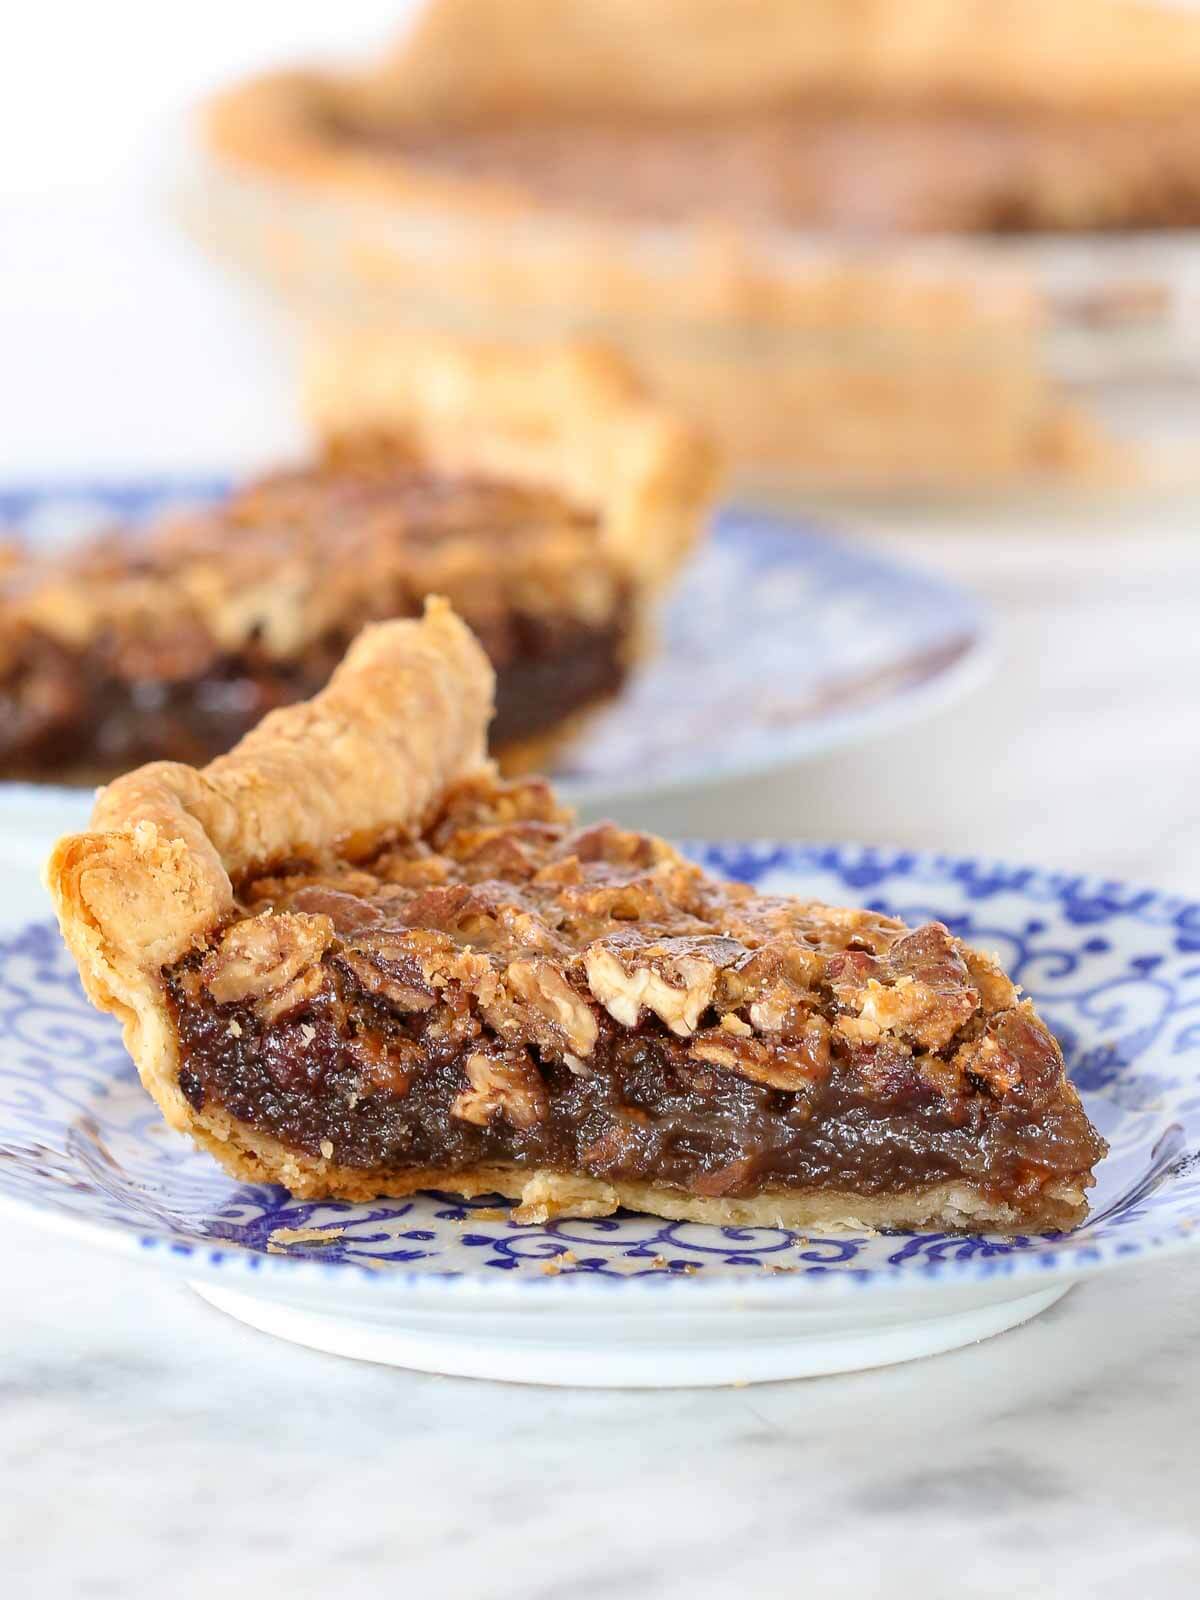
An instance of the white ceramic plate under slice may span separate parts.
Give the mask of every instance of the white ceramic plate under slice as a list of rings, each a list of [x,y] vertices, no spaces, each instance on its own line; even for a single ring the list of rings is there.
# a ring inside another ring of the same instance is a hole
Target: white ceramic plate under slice
[[[279,1189],[238,1184],[163,1124],[128,1063],[116,1023],[89,1008],[55,927],[41,914],[0,940],[0,1204],[11,1230],[53,1229],[188,1280],[211,1303],[264,1331],[333,1352],[445,1373],[544,1383],[654,1386],[750,1382],[874,1366],[934,1353],[1003,1331],[1042,1310],[1081,1278],[1191,1247],[1200,1239],[1200,906],[1121,884],[983,861],[849,847],[727,843],[691,847],[705,866],[776,891],[879,906],[914,922],[935,917],[1000,958],[1055,1028],[1090,1114],[1110,1143],[1086,1223],[1067,1237],[1001,1239],[928,1233],[799,1235],[776,1229],[724,1229],[630,1215],[523,1228],[508,1222],[506,1204],[431,1194],[368,1205],[298,1202]]]

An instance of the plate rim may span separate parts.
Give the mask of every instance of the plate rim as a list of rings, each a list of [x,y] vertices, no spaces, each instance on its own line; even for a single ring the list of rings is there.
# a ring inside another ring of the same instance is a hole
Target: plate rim
[[[565,1270],[553,1275],[458,1273],[398,1266],[382,1271],[350,1262],[251,1251],[233,1241],[219,1245],[175,1241],[106,1220],[75,1216],[31,1199],[0,1193],[0,1215],[20,1218],[45,1231],[166,1268],[183,1277],[254,1282],[276,1290],[371,1282],[375,1298],[453,1308],[475,1296],[497,1308],[538,1305],[562,1295],[597,1308],[636,1293],[664,1296],[663,1285],[684,1279],[689,1285],[671,1308],[681,1310],[714,1302],[792,1307],[806,1300],[817,1306],[853,1296],[905,1299],[934,1289],[951,1290],[1089,1278],[1119,1267],[1177,1255],[1200,1244],[1200,1207],[1140,1238],[1073,1242],[1067,1233],[1052,1249],[1037,1252],[1007,1249],[923,1262],[906,1268],[873,1266],[845,1271],[821,1271],[820,1265],[790,1273],[765,1273],[761,1278],[677,1273],[667,1270],[632,1277]],[[892,876],[903,863],[907,874],[922,868],[947,881],[973,871],[1007,875],[1006,890],[1027,893],[1038,884],[1060,901],[1065,895],[1122,895],[1126,902],[1110,914],[1134,918],[1148,928],[1161,929],[1191,919],[1200,934],[1200,899],[1097,873],[1062,871],[1018,860],[888,845],[758,838],[676,841],[687,855],[721,871],[721,854],[752,852],[778,856],[789,871],[832,870],[842,860]],[[26,921],[0,933],[0,944],[9,944],[31,929],[54,924],[46,917]],[[1166,913],[1166,922],[1146,913]]]

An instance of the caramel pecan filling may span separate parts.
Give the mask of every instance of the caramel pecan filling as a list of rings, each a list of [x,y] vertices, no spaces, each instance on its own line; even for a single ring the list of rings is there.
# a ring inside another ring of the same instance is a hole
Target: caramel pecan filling
[[[140,529],[103,535],[54,558],[16,552],[0,569],[0,776],[45,776],[77,769],[103,776],[161,757],[199,766],[228,749],[271,708],[309,697],[321,688],[361,627],[378,619],[420,615],[427,594],[446,594],[478,636],[497,671],[497,709],[491,737],[496,749],[545,735],[573,713],[618,691],[626,674],[633,624],[631,583],[609,556],[595,520],[548,491],[486,480],[435,476],[375,442],[344,444],[326,463],[255,483],[212,509]]]
[[[458,788],[425,838],[390,843],[365,862],[294,863],[241,885],[242,915],[165,975],[181,1043],[180,1086],[195,1108],[219,1107],[300,1151],[377,1173],[421,1169],[457,1171],[497,1160],[614,1180],[644,1181],[712,1197],[825,1186],[888,1194],[959,1177],[1032,1214],[1046,1185],[1082,1181],[1104,1148],[1064,1078],[1055,1040],[997,967],[936,924],[910,930],[890,917],[765,896],[711,879],[660,841],[605,825],[573,830],[542,784],[501,785],[482,779]]]

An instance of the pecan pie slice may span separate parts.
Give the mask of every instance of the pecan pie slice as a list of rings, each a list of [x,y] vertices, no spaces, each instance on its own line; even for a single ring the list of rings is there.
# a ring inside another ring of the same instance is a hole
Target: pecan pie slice
[[[493,677],[470,632],[438,601],[417,621],[368,629],[315,700],[273,713],[231,753],[202,770],[157,763],[118,780],[98,797],[92,832],[60,841],[47,872],[63,929],[94,1003],[117,1014],[144,1082],[166,1115],[242,1179],[278,1181],[298,1195],[362,1199],[430,1187],[519,1198],[519,1221],[631,1208],[707,1222],[1045,1230],[1078,1222],[1103,1144],[1084,1113],[1051,1033],[995,964],[935,924],[912,929],[887,916],[774,896],[711,878],[661,840],[606,824],[577,829],[541,779],[499,781],[483,754]]]
[[[641,638],[648,603],[696,538],[713,479],[712,455],[694,434],[643,399],[624,369],[596,352],[567,349],[541,360],[428,341],[405,350],[402,371],[376,361],[370,375],[387,393],[387,415],[348,410],[327,377],[322,388],[327,445],[322,460],[254,482],[213,509],[95,538],[64,554],[15,553],[0,569],[0,777],[103,779],[157,757],[201,764],[231,747],[266,711],[317,692],[365,622],[418,614],[428,593],[446,594],[476,631],[498,672],[495,748],[507,764],[523,765],[572,726],[575,715],[619,691]]]

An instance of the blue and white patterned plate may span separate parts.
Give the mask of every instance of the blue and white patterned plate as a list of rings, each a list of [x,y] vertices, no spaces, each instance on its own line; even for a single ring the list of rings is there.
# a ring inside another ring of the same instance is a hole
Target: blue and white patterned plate
[[[589,721],[587,739],[564,751],[554,777],[575,802],[592,802],[777,768],[865,738],[943,705],[979,681],[991,661],[990,628],[980,603],[958,587],[837,534],[733,506],[720,513],[712,541],[674,589],[660,628],[659,647],[616,705]],[[135,483],[0,489],[0,528],[19,527],[38,540],[63,545],[99,522],[142,519],[167,508],[210,499],[222,491],[220,481]]]
[[[936,1234],[799,1236],[777,1229],[719,1229],[628,1215],[524,1229],[505,1221],[503,1203],[430,1195],[367,1206],[294,1201],[281,1190],[238,1184],[163,1125],[128,1064],[116,1024],[89,1008],[53,925],[37,920],[0,943],[0,1203],[21,1227],[48,1225],[202,1282],[208,1298],[259,1326],[330,1349],[442,1370],[556,1382],[709,1382],[834,1370],[943,1349],[1020,1322],[1087,1275],[1184,1248],[1200,1239],[1200,905],[1116,883],[974,860],[836,846],[709,844],[690,847],[704,866],[770,890],[869,904],[914,922],[935,917],[1000,958],[1056,1030],[1090,1114],[1113,1148],[1100,1167],[1091,1218],[1070,1236],[1008,1240]]]

